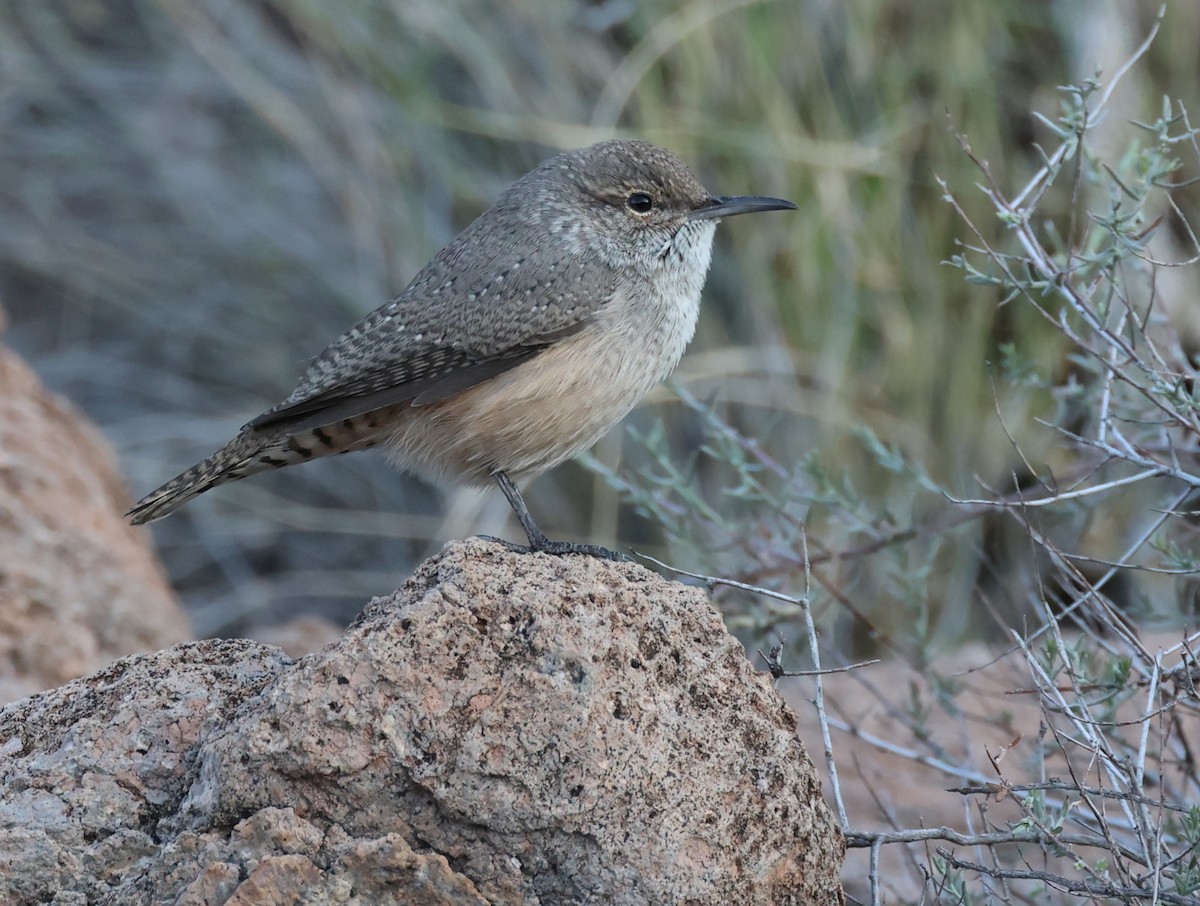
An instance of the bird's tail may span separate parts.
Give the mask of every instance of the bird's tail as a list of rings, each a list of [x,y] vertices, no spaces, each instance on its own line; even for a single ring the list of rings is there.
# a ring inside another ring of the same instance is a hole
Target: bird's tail
[[[125,515],[134,525],[147,523],[163,518],[196,496],[216,486],[265,470],[290,464],[281,454],[277,459],[269,455],[264,458],[263,438],[243,434],[209,457],[161,486],[138,501]]]
[[[381,437],[373,417],[318,427],[296,433],[266,433],[249,427],[223,448],[141,499],[125,514],[133,524],[143,524],[163,518],[193,498],[216,486],[260,472],[281,468],[328,455],[364,449],[375,445]]]

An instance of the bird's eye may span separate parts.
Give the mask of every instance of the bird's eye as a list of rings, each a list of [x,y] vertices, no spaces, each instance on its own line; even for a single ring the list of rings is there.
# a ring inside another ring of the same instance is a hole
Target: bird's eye
[[[650,212],[654,206],[654,202],[652,198],[649,194],[642,192],[633,192],[628,197],[626,201],[627,207],[632,211],[639,214],[645,214]]]

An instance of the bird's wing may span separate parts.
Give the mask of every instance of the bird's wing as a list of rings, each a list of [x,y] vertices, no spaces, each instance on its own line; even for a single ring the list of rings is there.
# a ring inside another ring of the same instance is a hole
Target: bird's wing
[[[298,431],[315,428],[403,402],[428,406],[524,363],[548,347],[582,329],[615,291],[617,276],[611,269],[586,266],[581,256],[560,248],[513,249],[491,257],[471,256],[471,233],[479,228],[479,220],[426,266],[400,296],[370,314],[313,360],[294,392],[286,400],[249,422],[246,429],[279,428]]]

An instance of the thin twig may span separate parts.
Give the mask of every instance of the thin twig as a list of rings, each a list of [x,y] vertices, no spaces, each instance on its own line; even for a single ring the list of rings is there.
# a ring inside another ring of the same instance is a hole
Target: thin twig
[[[1195,896],[1176,894],[1164,891],[1153,891],[1148,888],[1126,886],[1092,880],[1072,879],[1046,871],[994,868],[958,859],[948,850],[938,848],[938,854],[952,867],[996,878],[1037,881],[1069,893],[1081,894],[1093,897],[1107,897],[1127,900],[1149,900],[1174,906],[1196,906]]]

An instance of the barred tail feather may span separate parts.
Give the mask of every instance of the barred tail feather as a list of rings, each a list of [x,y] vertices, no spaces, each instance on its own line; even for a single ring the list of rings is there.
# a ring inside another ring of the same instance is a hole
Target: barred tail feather
[[[295,433],[257,431],[250,427],[219,451],[149,494],[133,506],[126,515],[133,524],[143,524],[163,518],[196,496],[216,486],[264,471],[285,467],[328,455],[364,449],[376,444],[380,436],[375,417],[369,414],[363,418],[345,420],[335,425],[327,425]]]
[[[126,512],[125,516],[135,525],[146,524],[165,517],[194,497],[214,486],[220,481],[202,482],[195,481],[194,470],[189,470],[144,497]]]
[[[138,501],[125,515],[135,525],[145,524],[165,517],[198,495],[216,486],[262,471],[304,460],[299,458],[265,455],[263,438],[249,435],[242,435],[214,454],[166,483]]]

